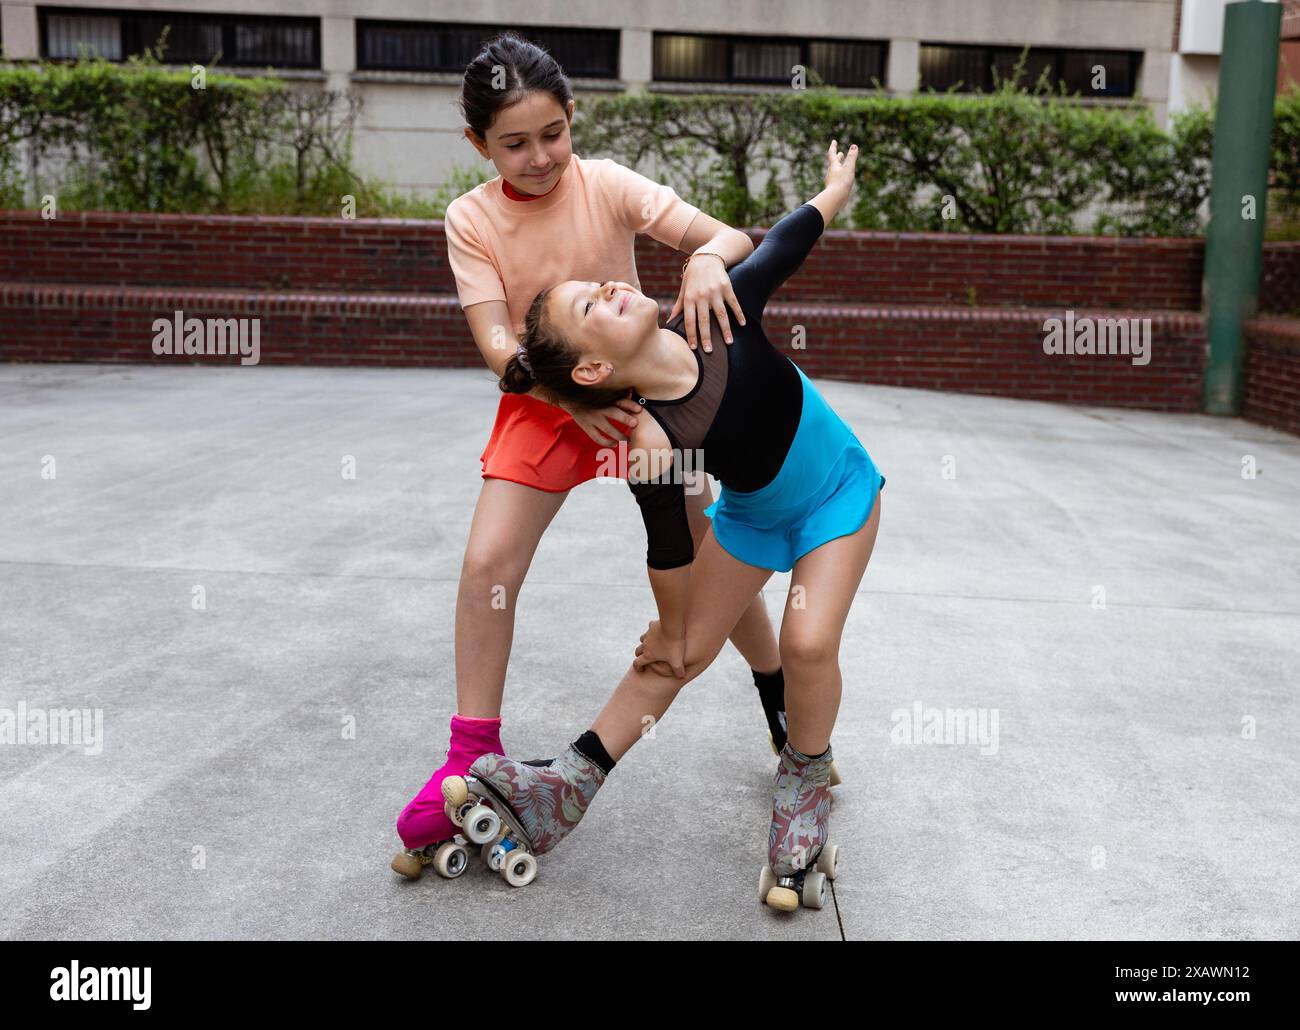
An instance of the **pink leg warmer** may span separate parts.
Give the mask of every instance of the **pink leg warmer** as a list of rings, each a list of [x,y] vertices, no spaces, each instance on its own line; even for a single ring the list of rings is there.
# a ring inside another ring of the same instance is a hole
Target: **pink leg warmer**
[[[500,739],[501,718],[478,719],[452,715],[450,724],[451,734],[446,760],[397,818],[397,831],[406,848],[417,848],[453,837],[458,829],[445,815],[441,784],[447,776],[467,774],[472,763],[483,754],[500,754],[504,752]]]

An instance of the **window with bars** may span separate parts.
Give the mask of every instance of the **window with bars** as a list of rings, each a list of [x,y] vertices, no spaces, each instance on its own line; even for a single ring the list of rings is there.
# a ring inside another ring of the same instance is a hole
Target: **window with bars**
[[[60,8],[38,9],[42,56],[53,60],[74,59],[83,54],[119,61],[150,48],[157,50],[164,31],[168,31],[162,61],[172,64],[210,63],[219,56],[219,64],[230,67],[320,68],[320,19],[276,16],[253,16],[150,11],[114,11]]]
[[[653,41],[653,79],[665,82],[724,82],[762,84],[789,84],[796,64],[814,70],[827,84],[850,87],[873,87],[884,79],[886,43],[874,41],[811,39],[795,37],[767,37],[666,33],[655,33]]]
[[[1046,70],[1049,85],[1055,90],[1062,83],[1069,92],[1088,97],[1130,97],[1135,96],[1141,53],[1133,51],[1056,48],[1029,48],[1020,82],[1031,89]],[[921,88],[943,92],[954,87],[960,92],[990,91],[995,88],[995,73],[998,80],[1010,79],[1024,48],[934,44],[922,44],[920,51]]]
[[[356,28],[357,66],[360,70],[443,72],[461,73],[488,39],[507,29],[542,47],[557,60],[567,75],[574,77],[616,79],[619,75],[620,34],[618,30],[539,27],[521,27],[513,25],[457,24],[399,21],[358,20]]]

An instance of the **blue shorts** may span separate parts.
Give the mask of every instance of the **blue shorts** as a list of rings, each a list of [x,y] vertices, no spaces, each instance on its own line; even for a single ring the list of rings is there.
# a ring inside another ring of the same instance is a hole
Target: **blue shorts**
[[[800,424],[777,477],[757,491],[733,492],[723,483],[718,500],[706,509],[717,541],[730,555],[752,566],[790,572],[798,558],[830,540],[855,533],[868,521],[885,479],[849,426],[833,411],[800,369],[804,390]]]

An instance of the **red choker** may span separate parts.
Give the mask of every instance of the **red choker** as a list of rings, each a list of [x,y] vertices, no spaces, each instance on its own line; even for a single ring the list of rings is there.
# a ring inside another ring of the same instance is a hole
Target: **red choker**
[[[530,195],[522,194],[515,190],[509,182],[503,178],[502,181],[504,194],[510,199],[525,202],[538,199],[544,196],[546,196],[556,188],[554,185],[546,194],[538,195]],[[560,185],[557,180],[556,186]]]

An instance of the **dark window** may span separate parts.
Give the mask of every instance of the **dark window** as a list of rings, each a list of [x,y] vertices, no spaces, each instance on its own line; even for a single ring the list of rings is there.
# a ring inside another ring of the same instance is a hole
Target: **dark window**
[[[814,71],[827,83],[839,86],[871,87],[884,77],[885,43],[853,40],[822,40],[793,37],[767,37],[656,33],[653,42],[653,78],[658,81],[789,84],[794,66],[801,65]]]
[[[990,81],[990,56],[987,48],[971,48],[955,46],[940,46],[922,45],[920,49],[920,88],[943,92],[953,88],[969,92],[988,88]]]
[[[678,81],[727,81],[730,77],[728,40],[720,37],[655,34],[653,42],[653,78],[657,80]]]
[[[827,83],[839,86],[870,86],[884,79],[885,43],[849,41],[814,41],[809,42],[809,63]]]
[[[1133,97],[1141,56],[1139,52],[1056,48],[1029,48],[1020,83],[1032,89],[1045,71],[1048,84],[1055,91],[1062,83],[1069,92],[1087,96]],[[1022,54],[1022,48],[929,44],[922,44],[920,54],[921,88],[942,91],[955,87],[960,92],[991,91],[998,80],[1010,79]]]
[[[357,20],[357,68],[363,70],[462,72],[487,40],[508,28],[546,49],[561,65],[567,75],[582,78],[618,78],[620,32],[616,30],[598,30],[542,27],[527,28],[511,25],[465,25],[419,22]]]
[[[1024,65],[1021,71],[1020,85],[1033,89],[1041,77],[1046,72],[1048,84],[1056,83],[1060,68],[1056,65],[1057,52],[1031,49],[1025,57]],[[1007,48],[1000,48],[992,51],[992,67],[995,77],[990,77],[990,89],[998,82],[1010,79],[1015,75],[1017,66],[1022,56],[1022,50]]]
[[[299,67],[318,65],[315,29],[317,24],[276,24],[264,22],[240,22],[235,25],[235,50],[237,62],[241,64],[266,64]]]
[[[740,81],[790,81],[795,65],[804,64],[801,58],[801,46],[796,42],[762,42],[737,39],[733,44],[731,72],[734,78]]]
[[[172,64],[210,63],[216,58],[223,67],[249,67],[320,68],[320,28],[318,19],[271,16],[254,16],[147,11],[112,11],[58,8],[39,8],[42,55],[51,59],[75,59],[82,51],[116,61],[158,47],[164,31],[168,31],[162,61]]]
[[[82,55],[116,61],[123,59],[120,20],[115,17],[99,17],[68,15],[50,16],[45,27],[45,45],[41,47],[43,55],[48,58],[59,59],[74,59]]]

